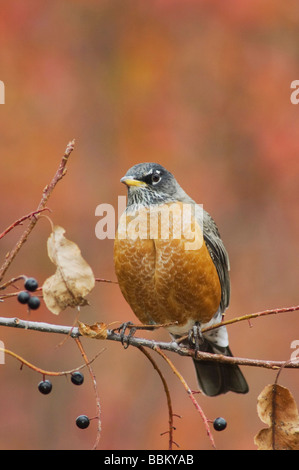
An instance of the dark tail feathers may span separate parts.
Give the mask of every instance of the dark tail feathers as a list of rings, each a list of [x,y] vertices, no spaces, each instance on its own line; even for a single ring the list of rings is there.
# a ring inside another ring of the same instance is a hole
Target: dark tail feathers
[[[211,361],[199,360],[193,360],[197,375],[199,386],[203,393],[208,396],[215,396],[226,393],[230,391],[237,393],[247,393],[249,389],[246,381],[240,369],[237,365],[220,363]],[[218,353],[232,357],[232,354],[229,348],[230,347],[222,348],[218,346],[216,347],[206,340],[204,340],[204,344],[200,346],[200,350],[211,353]]]

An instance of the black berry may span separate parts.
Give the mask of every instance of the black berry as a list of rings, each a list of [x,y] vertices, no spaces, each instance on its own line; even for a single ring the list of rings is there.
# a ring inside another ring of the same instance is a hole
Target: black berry
[[[43,380],[45,381],[41,381],[38,385],[38,389],[42,394],[46,395],[50,393],[52,389],[52,383],[48,380]]]
[[[23,291],[19,293],[17,298],[18,300],[21,304],[25,304],[28,303],[29,299],[30,299],[30,295],[29,292],[25,291]]]
[[[76,425],[81,429],[85,429],[89,426],[90,422],[89,418],[85,415],[81,415],[76,418]]]
[[[38,287],[38,283],[35,278],[29,278],[25,281],[24,288],[31,292],[36,291],[36,290]]]
[[[222,431],[227,427],[227,423],[225,419],[221,417],[219,417],[215,419],[213,423],[214,429],[217,431]]]
[[[28,301],[28,305],[30,309],[35,310],[39,308],[40,304],[40,299],[38,297],[34,296],[32,296]]]
[[[82,373],[78,371],[71,373],[71,379],[72,383],[76,385],[80,385],[83,384],[84,380],[84,377]]]

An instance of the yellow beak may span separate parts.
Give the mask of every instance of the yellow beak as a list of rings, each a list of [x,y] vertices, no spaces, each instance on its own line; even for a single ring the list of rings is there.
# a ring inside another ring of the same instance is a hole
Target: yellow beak
[[[142,181],[137,180],[125,177],[122,177],[120,181],[128,186],[135,186],[139,187],[146,186],[146,183]]]

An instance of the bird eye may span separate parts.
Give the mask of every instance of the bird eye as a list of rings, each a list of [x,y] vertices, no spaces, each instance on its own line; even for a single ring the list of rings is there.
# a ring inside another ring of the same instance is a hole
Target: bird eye
[[[153,174],[152,179],[152,183],[155,184],[159,183],[160,179],[161,181],[161,176],[158,174]]]

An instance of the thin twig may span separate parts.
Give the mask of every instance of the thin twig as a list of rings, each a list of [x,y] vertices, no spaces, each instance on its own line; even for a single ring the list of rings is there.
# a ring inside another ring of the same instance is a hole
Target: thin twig
[[[42,212],[47,210],[50,211],[50,209],[48,208],[44,208],[39,210],[30,212],[30,213],[24,216],[23,216],[14,222],[8,227],[0,234],[0,239],[2,238],[14,228],[19,225],[23,225],[22,224],[23,221],[32,217],[36,217],[36,215]]]
[[[172,450],[172,444],[174,443],[173,436],[173,432],[174,428],[173,423],[173,415],[171,399],[167,383],[163,375],[158,366],[146,349],[142,346],[140,346],[139,349],[149,360],[152,364],[154,368],[157,372],[158,373],[163,384],[167,400],[168,407],[169,421],[169,432],[168,430],[169,438],[169,450]]]
[[[286,307],[266,310],[254,313],[241,316],[228,320],[224,320],[218,323],[208,327],[202,328],[201,333],[205,333],[212,330],[216,329],[220,327],[232,324],[246,320],[250,322],[251,319],[260,317],[274,314],[294,312],[299,310],[299,305],[296,306]],[[188,338],[188,335],[184,335],[177,339],[177,342],[181,342]],[[250,327],[252,326],[250,323]]]
[[[31,219],[28,226],[21,236],[16,244],[12,250],[8,254],[3,264],[0,269],[0,282],[4,276],[10,265],[25,242],[36,224],[41,215],[40,212],[44,209],[49,198],[52,192],[56,185],[63,177],[66,173],[66,165],[69,157],[74,148],[75,141],[73,140],[67,145],[66,149],[59,166],[51,182],[44,188],[43,192],[42,197],[33,217]]]
[[[99,443],[101,434],[101,407],[99,394],[98,392],[96,378],[94,373],[91,367],[90,362],[87,357],[83,347],[79,338],[77,337],[75,340],[78,347],[87,366],[88,367],[91,378],[93,385],[94,390],[96,399],[97,414],[97,418],[98,422],[96,439],[93,447],[94,451],[97,447]]]
[[[174,366],[173,364],[165,354],[161,351],[159,347],[155,347],[154,349],[168,364],[179,379],[180,381],[183,385],[187,393],[196,409],[199,413],[204,423],[206,430],[208,436],[210,440],[213,447],[216,448],[214,439],[210,429],[209,421],[205,415],[202,409],[195,398],[192,391],[183,377]]]
[[[118,282],[116,281],[109,280],[102,278],[95,278],[95,281],[99,282],[110,283],[114,284],[118,284]]]
[[[85,367],[88,366],[103,352],[104,348],[96,354],[92,360],[87,363],[89,364],[85,363],[84,364],[72,369],[64,371],[51,371],[45,370],[31,363],[25,359],[14,352],[5,348],[0,347],[0,351],[5,354],[9,355],[18,360],[21,364],[26,366],[31,369],[43,375],[44,376],[57,376],[68,375]]]
[[[227,325],[235,323],[246,320],[250,320],[254,318],[260,317],[268,315],[283,313],[287,313],[297,311],[299,310],[299,305],[290,307],[283,308],[279,308],[266,310],[242,316],[236,317],[232,319],[223,321],[219,323],[209,327],[202,329],[202,333],[212,330],[221,326]]]
[[[0,290],[4,290],[5,289],[9,286],[16,283],[18,281],[22,279],[23,279],[23,282],[27,277],[27,276],[23,274],[13,278],[1,285],[0,286]]]
[[[284,368],[287,368],[288,364],[292,363],[296,363],[299,364],[299,358],[297,359],[290,359],[284,362],[279,369],[276,376],[275,380],[275,384],[278,384],[278,379],[280,375]]]

